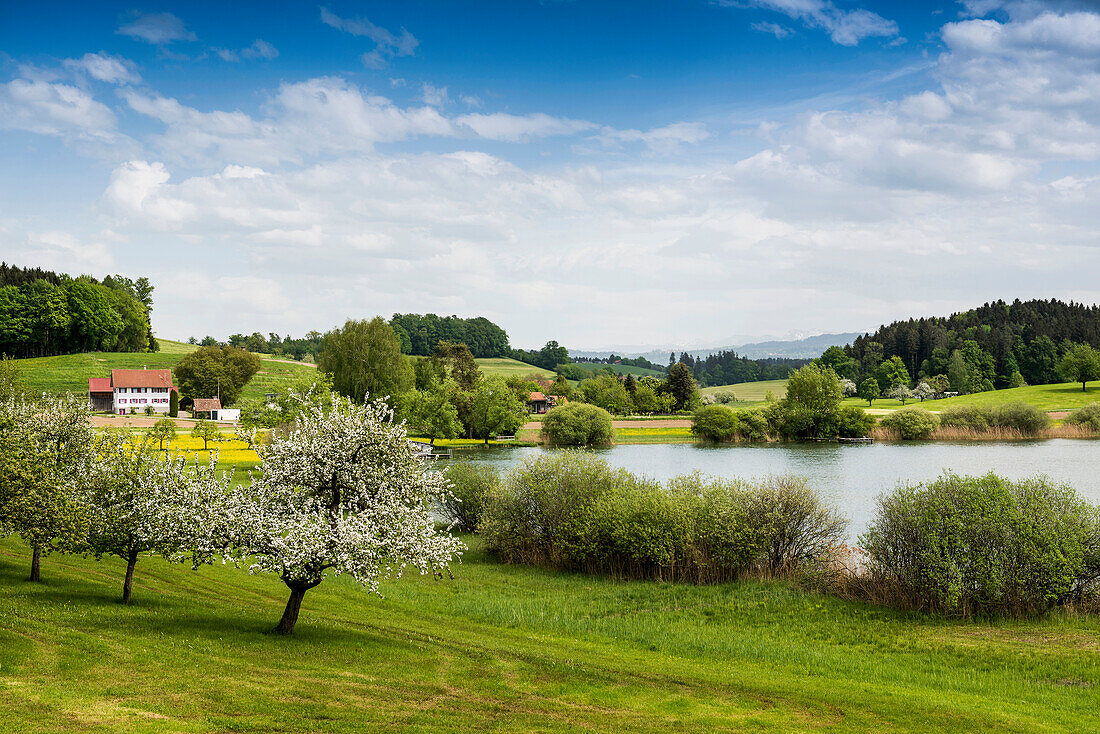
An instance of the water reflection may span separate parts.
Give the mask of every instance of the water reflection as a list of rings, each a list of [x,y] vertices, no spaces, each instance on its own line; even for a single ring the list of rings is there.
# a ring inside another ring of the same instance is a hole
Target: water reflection
[[[1100,503],[1100,441],[1055,439],[1023,442],[934,442],[919,444],[842,444],[820,443],[710,447],[687,444],[649,445],[627,445],[594,451],[613,465],[660,480],[695,471],[721,477],[757,477],[772,474],[795,474],[806,477],[822,495],[849,516],[852,538],[864,530],[874,509],[874,497],[904,481],[928,482],[947,470],[961,474],[983,474],[990,471],[1015,479],[1042,473],[1070,485],[1092,502]],[[505,468],[548,449],[485,447],[455,451],[455,460],[486,462]]]

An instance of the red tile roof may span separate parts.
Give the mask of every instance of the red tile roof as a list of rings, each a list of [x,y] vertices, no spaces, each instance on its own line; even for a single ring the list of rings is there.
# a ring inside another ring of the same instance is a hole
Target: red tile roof
[[[547,399],[543,393],[539,392],[530,393],[528,401],[533,402],[546,401]]]
[[[217,410],[221,410],[220,398],[211,398],[207,399],[197,398],[193,402],[193,412],[207,412]]]
[[[174,387],[172,375],[170,369],[137,370],[133,369],[112,369],[111,383],[113,387],[121,387],[130,388],[134,387],[145,388],[170,388]]]
[[[89,378],[89,393],[110,393],[114,391],[111,384],[111,378]]]

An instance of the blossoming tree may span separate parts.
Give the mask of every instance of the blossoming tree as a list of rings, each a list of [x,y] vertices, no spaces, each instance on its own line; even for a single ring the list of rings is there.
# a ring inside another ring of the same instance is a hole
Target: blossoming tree
[[[403,423],[394,423],[392,410],[382,401],[359,404],[333,394],[329,409],[319,396],[305,396],[293,428],[265,445],[248,436],[262,459],[262,472],[231,495],[226,512],[238,534],[233,543],[239,561],[251,560],[251,571],[277,574],[290,590],[290,596],[275,633],[292,634],[305,593],[320,584],[329,574],[347,573],[377,594],[380,577],[400,576],[407,566],[440,575],[464,546],[447,532],[437,532],[431,510],[449,496],[445,477],[439,472],[428,472],[410,449]]]
[[[20,535],[32,548],[30,581],[40,581],[41,557],[53,550],[65,550],[80,542],[86,530],[86,514],[80,499],[80,491],[89,471],[92,440],[87,400],[69,395],[35,402],[11,400],[0,406],[0,429],[5,435],[5,452],[12,468],[18,465],[23,469],[11,473],[0,490],[0,510],[4,515],[3,524]]]
[[[90,520],[88,534],[82,549],[97,556],[116,555],[127,562],[122,598],[123,604],[130,601],[136,562],[142,554],[156,553],[176,563],[190,559],[195,566],[212,560],[217,549],[217,528],[222,526],[220,512],[228,492],[228,478],[215,472],[216,456],[207,464],[188,464],[185,457],[169,457],[159,452],[149,436],[139,439],[126,432],[106,434],[97,442],[93,469],[87,492]]]

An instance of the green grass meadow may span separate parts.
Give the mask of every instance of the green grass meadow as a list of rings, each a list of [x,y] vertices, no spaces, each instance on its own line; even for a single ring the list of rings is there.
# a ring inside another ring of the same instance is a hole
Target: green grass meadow
[[[267,635],[281,613],[287,590],[277,579],[218,565],[195,572],[151,557],[138,561],[132,606],[118,605],[124,564],[55,555],[44,559],[42,584],[25,582],[30,553],[15,539],[0,540],[0,730],[14,732],[302,732],[641,731],[1020,732],[1095,731],[1100,725],[1100,620],[1063,613],[1038,622],[948,622],[802,592],[782,583],[743,582],[702,587],[616,580],[497,564],[479,552],[476,537],[452,581],[415,576],[382,585],[382,599],[341,577],[307,593],[294,637]]]
[[[1080,383],[1067,383],[1031,386],[978,393],[933,401],[925,401],[922,406],[933,411],[939,411],[954,405],[975,405],[992,406],[1015,402],[1022,402],[1034,405],[1045,411],[1073,410],[1086,404],[1100,401],[1100,381],[1089,383],[1087,391],[1082,391]],[[740,402],[764,402],[767,391],[771,391],[777,400],[786,395],[786,380],[775,380],[702,388],[701,393],[714,394],[720,392],[733,392]],[[874,413],[884,413],[903,407],[897,400],[881,398],[873,402]],[[848,398],[843,401],[844,405],[867,407],[867,401],[857,398]],[[907,401],[906,405],[919,404],[919,401]]]
[[[704,394],[715,394],[721,392],[733,392],[738,402],[747,402],[752,403],[765,401],[768,392],[770,391],[777,400],[783,398],[786,393],[787,379],[741,383],[722,386],[705,387],[700,391]]]

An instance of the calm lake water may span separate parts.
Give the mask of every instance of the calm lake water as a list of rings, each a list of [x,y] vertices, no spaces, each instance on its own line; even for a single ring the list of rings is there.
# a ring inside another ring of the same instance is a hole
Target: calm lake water
[[[717,477],[758,477],[773,474],[793,474],[806,477],[814,488],[849,517],[852,540],[865,529],[874,510],[874,497],[902,482],[928,482],[947,470],[960,474],[982,474],[992,471],[1012,479],[1042,474],[1070,485],[1091,502],[1100,503],[1100,440],[1052,440],[1018,442],[940,442],[917,444],[878,443],[872,444],[771,444],[710,447],[687,444],[628,445],[593,451],[615,466],[661,480],[696,470]],[[455,460],[485,462],[506,469],[526,458],[552,449],[489,447],[455,450]]]

